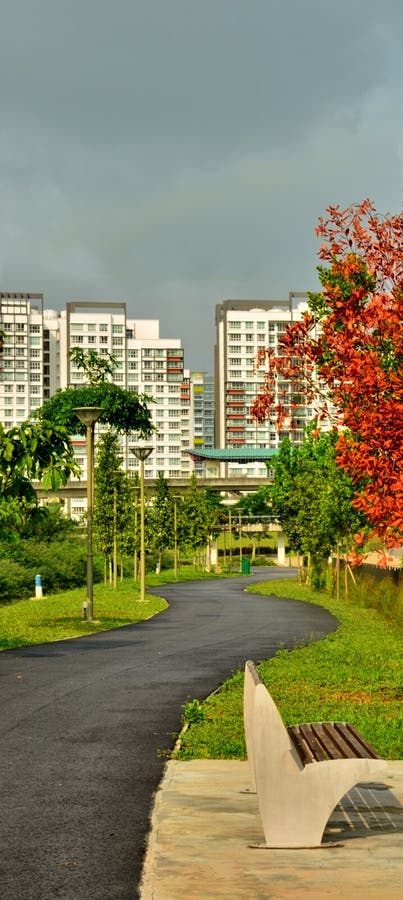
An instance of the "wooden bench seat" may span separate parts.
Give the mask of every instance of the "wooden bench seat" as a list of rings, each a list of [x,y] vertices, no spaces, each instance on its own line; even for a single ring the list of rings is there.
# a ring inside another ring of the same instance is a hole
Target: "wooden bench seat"
[[[322,722],[291,726],[287,728],[288,734],[293,742],[303,764],[306,765],[310,763],[323,761],[328,759],[379,758],[378,754],[351,724],[343,722]]]
[[[257,795],[267,847],[305,847],[320,846],[327,821],[336,804],[357,782],[371,780],[386,764],[352,725],[342,722],[322,722],[297,725],[286,728],[275,703],[261,680],[254,663],[248,660],[245,667],[244,710],[245,735],[252,785]]]

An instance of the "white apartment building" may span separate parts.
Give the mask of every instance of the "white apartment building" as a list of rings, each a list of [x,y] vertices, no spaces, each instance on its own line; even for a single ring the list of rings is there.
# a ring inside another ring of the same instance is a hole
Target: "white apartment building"
[[[60,385],[60,363],[59,322],[58,313],[52,310],[43,310],[43,297],[42,293],[0,292],[0,330],[4,332],[4,343],[1,364],[0,391],[0,420],[6,429],[19,424],[36,408],[42,405]]]
[[[118,359],[118,366],[113,375],[113,381],[126,390],[149,395],[152,400],[149,407],[155,432],[150,443],[154,444],[154,451],[145,463],[145,478],[156,478],[161,471],[167,478],[186,477],[190,474],[192,464],[187,455],[181,455],[184,449],[189,449],[192,433],[190,382],[189,372],[184,369],[184,352],[179,338],[160,338],[158,320],[136,320],[126,318],[126,303],[109,303],[71,302],[61,314],[60,332],[61,350],[61,387],[81,384],[84,380],[84,374],[73,365],[69,358],[69,350],[77,346],[85,350],[93,349],[102,356],[110,352]],[[139,462],[130,452],[130,447],[136,443],[137,434],[122,439],[123,466],[132,472],[139,468]]]
[[[215,390],[214,377],[204,372],[190,372],[191,404],[193,428],[193,440],[191,445],[195,450],[208,449],[213,449],[215,446]],[[197,475],[204,475],[204,467],[202,462],[194,460],[194,469]]]
[[[155,448],[145,464],[145,478],[156,478],[161,471],[167,478],[188,477],[195,466],[188,454],[183,452],[193,447],[193,410],[189,371],[184,368],[184,352],[179,338],[160,338],[158,320],[127,319],[126,303],[69,302],[61,313],[43,309],[43,294],[9,294],[1,293],[0,328],[5,334],[0,385],[0,419],[7,429],[24,420],[59,388],[82,384],[86,376],[69,360],[69,349],[76,347],[94,350],[101,355],[112,353],[119,361],[112,380],[126,390],[150,396],[151,418],[155,431],[150,441]],[[136,471],[140,464],[129,450],[139,437],[134,434],[122,439],[123,467],[130,471]],[[76,449],[76,458],[82,468],[82,480],[86,478],[85,440],[77,435],[73,442]],[[80,515],[84,510],[84,500],[71,500],[71,515]]]
[[[260,448],[277,448],[285,436],[290,436],[295,443],[302,440],[305,426],[312,416],[312,408],[303,408],[299,411],[292,432],[285,430],[279,434],[275,427],[275,415],[260,425],[250,417],[250,408],[263,382],[263,369],[255,371],[255,362],[258,351],[268,347],[278,351],[278,341],[289,323],[300,319],[307,306],[307,295],[301,292],[290,293],[288,300],[227,300],[216,306],[215,382],[216,386],[216,447],[221,449]],[[222,465],[222,475],[244,474],[257,477],[266,475],[266,467],[261,463],[250,463],[241,470],[239,464],[228,462]],[[286,382],[278,384],[278,391],[287,390]]]

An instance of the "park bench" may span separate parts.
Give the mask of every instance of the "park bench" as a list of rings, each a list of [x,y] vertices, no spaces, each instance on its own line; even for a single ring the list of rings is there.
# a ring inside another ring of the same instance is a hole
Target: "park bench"
[[[334,808],[346,793],[359,782],[372,780],[375,774],[387,765],[351,724],[340,722],[322,722],[286,727],[276,706],[252,661],[247,661],[245,668],[244,707],[244,722],[247,751],[252,783],[252,789],[256,791],[266,844],[261,846],[291,848],[320,846],[327,821]]]

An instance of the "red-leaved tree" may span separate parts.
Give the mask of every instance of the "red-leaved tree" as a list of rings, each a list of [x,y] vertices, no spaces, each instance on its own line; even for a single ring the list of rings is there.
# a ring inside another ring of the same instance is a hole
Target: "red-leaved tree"
[[[318,421],[328,419],[338,428],[337,461],[340,467],[351,476],[356,489],[355,506],[363,511],[374,531],[390,546],[403,545],[403,214],[380,216],[370,201],[366,200],[343,210],[336,206],[328,207],[328,218],[320,218],[316,232],[323,241],[318,256],[327,263],[318,267],[322,293],[309,295],[309,310],[300,322],[290,325],[281,340],[278,354],[268,350],[261,351],[257,366],[265,366],[264,386],[252,406],[252,415],[259,421],[275,415],[279,429],[286,423],[291,427],[300,407],[306,401],[315,403]],[[279,376],[283,385],[283,394],[278,393]]]

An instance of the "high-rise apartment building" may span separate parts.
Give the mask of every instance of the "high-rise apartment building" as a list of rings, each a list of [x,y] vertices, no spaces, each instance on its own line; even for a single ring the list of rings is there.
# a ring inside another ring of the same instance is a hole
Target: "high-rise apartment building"
[[[112,354],[117,358],[118,364],[113,376],[113,381],[126,390],[148,395],[151,399],[150,406],[151,418],[155,431],[152,440],[154,451],[145,462],[145,478],[156,478],[161,471],[167,478],[187,477],[194,467],[188,455],[182,452],[191,446],[193,430],[189,371],[184,369],[184,352],[179,338],[161,338],[159,332],[159,320],[127,319],[126,303],[106,303],[74,302],[66,304],[66,309],[61,315],[60,333],[61,343],[61,386],[77,385],[83,382],[84,374],[70,360],[69,351],[76,346],[86,350],[92,349],[101,355]],[[138,436],[134,434],[122,439],[123,466],[130,471],[136,471],[140,463],[130,451]],[[80,463],[83,451],[79,447]]]
[[[149,396],[151,418],[155,431],[152,438],[154,451],[145,463],[145,478],[156,478],[161,471],[167,478],[188,477],[195,466],[187,451],[192,448],[194,439],[193,398],[189,371],[184,368],[184,351],[179,338],[160,338],[158,320],[127,319],[126,303],[69,302],[61,313],[43,309],[43,294],[4,294],[0,295],[0,328],[5,334],[0,382],[0,419],[7,429],[23,420],[53,394],[57,388],[78,385],[85,381],[84,373],[70,360],[69,352],[72,348],[93,349],[102,356],[108,353],[115,355],[118,364],[112,380],[124,389]],[[130,471],[137,471],[139,464],[129,449],[139,437],[134,434],[122,439],[123,466]],[[74,441],[77,459],[82,467],[82,478],[86,477],[85,441],[77,437]],[[72,515],[82,511],[83,501],[72,501]]]
[[[59,323],[58,314],[52,310],[43,310],[43,295],[39,293],[18,293],[0,292],[0,329],[4,334],[4,340],[1,365],[0,392],[0,419],[6,429],[26,419],[30,412],[43,404],[60,385],[59,372]]]
[[[277,352],[279,339],[290,322],[299,320],[307,307],[307,294],[296,292],[289,295],[289,300],[227,300],[216,306],[215,384],[216,388],[216,447],[226,449],[246,447],[262,448],[277,448],[284,437],[290,435],[295,443],[302,440],[304,428],[313,414],[309,407],[301,410],[291,432],[278,433],[275,427],[275,415],[260,425],[250,417],[250,408],[263,382],[263,370],[255,370],[256,355],[260,349],[271,348]],[[266,470],[263,464],[252,463],[245,467],[244,475],[263,476]],[[240,474],[239,463],[226,463],[226,474]],[[287,389],[286,384],[278,384],[279,393]]]
[[[190,372],[191,404],[193,428],[193,441],[191,446],[197,450],[206,449],[213,449],[215,445],[215,394],[214,377],[204,372]],[[204,475],[204,471],[203,462],[195,460],[194,466],[196,474]]]

